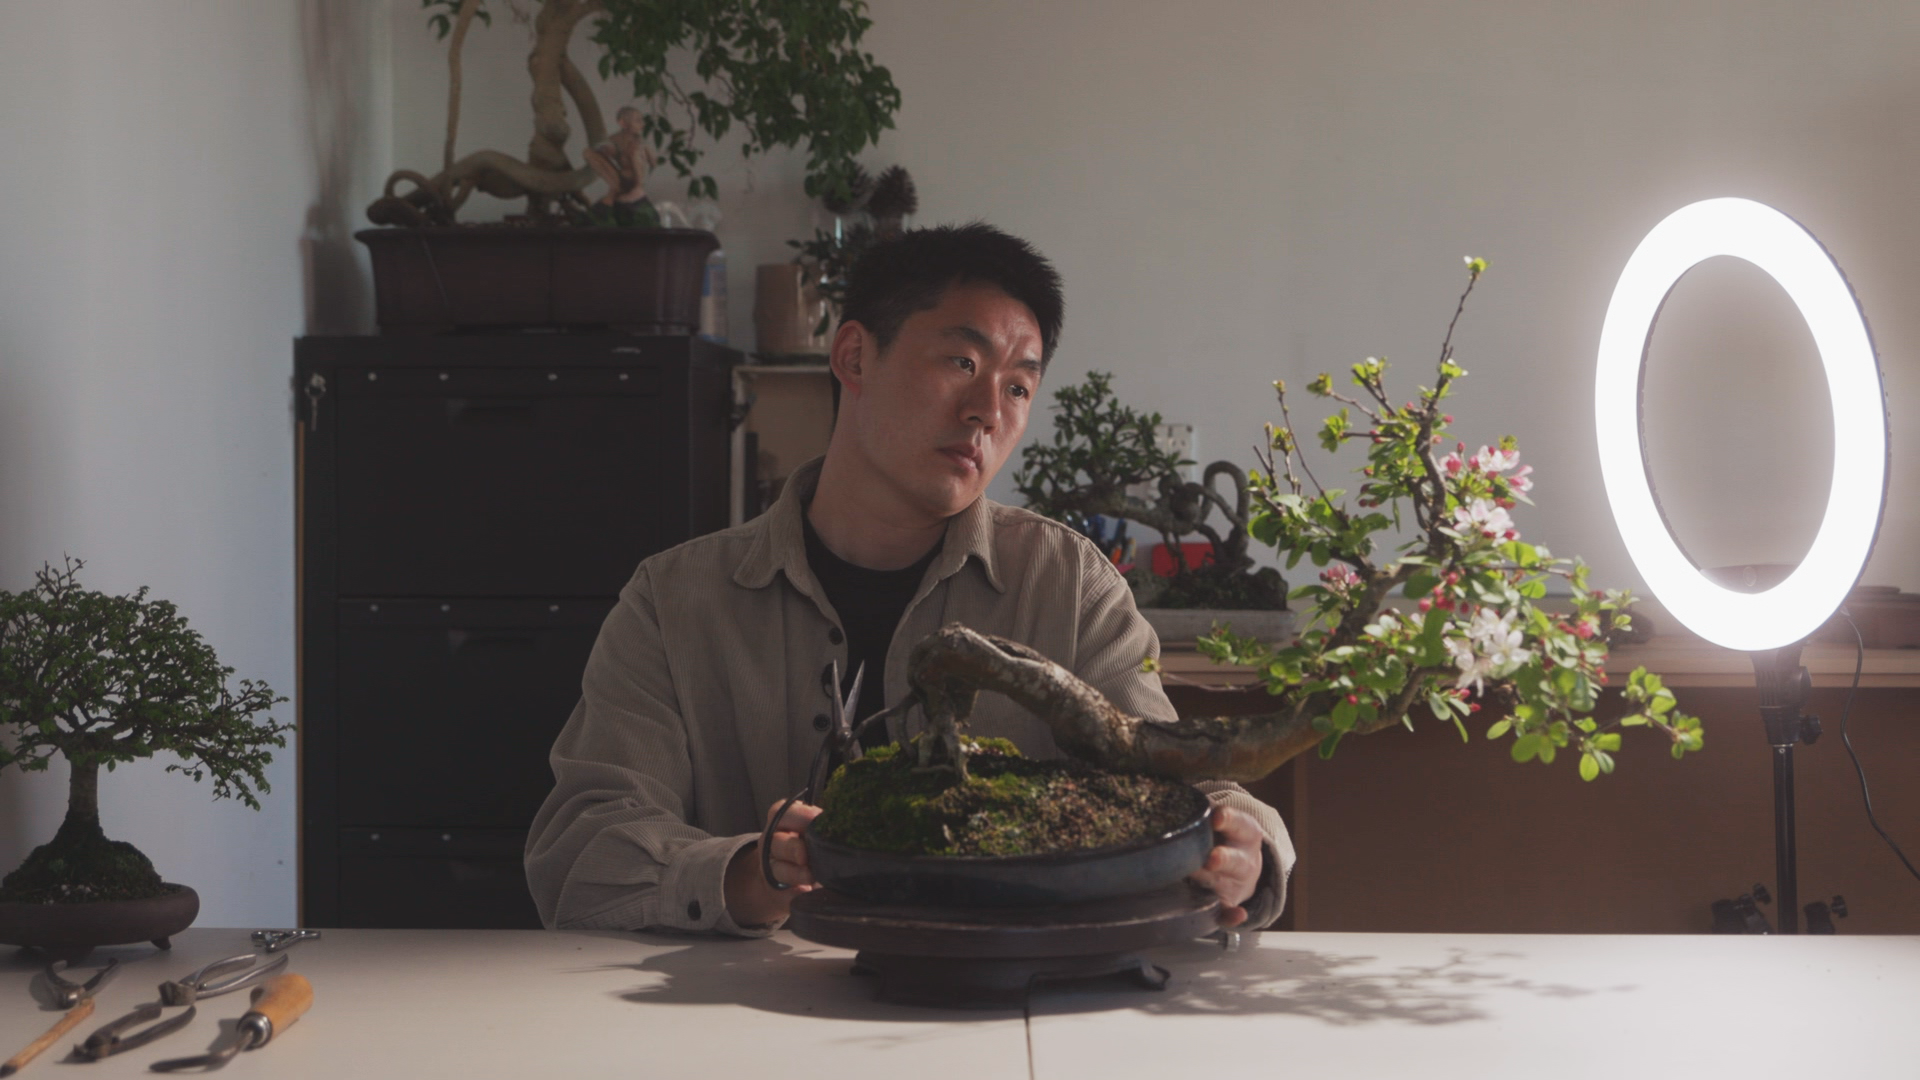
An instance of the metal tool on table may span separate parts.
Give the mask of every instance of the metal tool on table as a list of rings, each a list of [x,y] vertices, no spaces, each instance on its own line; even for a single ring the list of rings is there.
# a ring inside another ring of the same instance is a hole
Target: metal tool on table
[[[197,1001],[259,984],[284,969],[290,957],[284,952],[262,963],[262,955],[250,952],[218,960],[191,973],[185,979],[159,984],[159,1000],[143,1005],[94,1031],[74,1051],[81,1058],[94,1061],[142,1046],[186,1026],[195,1017]],[[178,1015],[161,1019],[164,1009],[185,1007]]]
[[[859,735],[866,725],[855,726],[852,719],[857,706],[864,677],[864,662],[857,668],[849,692],[843,700],[838,694],[839,672],[837,662],[830,662],[822,677],[827,684],[831,707],[830,726],[810,769],[806,786],[785,801],[769,819],[760,839],[760,855],[763,875],[769,886],[777,890],[787,890],[794,886],[777,880],[772,867],[771,842],[778,823],[794,804],[817,796],[824,786],[827,771],[836,755],[844,755],[846,760],[857,760],[860,755]]]
[[[316,941],[322,938],[322,931],[307,929],[293,929],[289,930],[255,930],[250,936],[253,942],[264,946],[264,951],[269,954],[276,953],[305,941]]]
[[[84,983],[77,983],[63,977],[60,971],[70,966],[64,961],[54,961],[46,968],[45,977],[57,1005],[68,1010],[48,1031],[0,1066],[0,1078],[13,1075],[90,1016],[95,1008],[94,997],[119,971],[119,959],[110,959],[107,965]]]
[[[313,1003],[313,990],[309,981],[298,973],[284,973],[271,978],[254,990],[249,1011],[239,1018],[232,1036],[207,1054],[159,1061],[149,1067],[155,1071],[167,1072],[196,1068],[212,1068],[223,1064],[241,1051],[255,1049],[271,1041],[275,1035],[291,1026]]]

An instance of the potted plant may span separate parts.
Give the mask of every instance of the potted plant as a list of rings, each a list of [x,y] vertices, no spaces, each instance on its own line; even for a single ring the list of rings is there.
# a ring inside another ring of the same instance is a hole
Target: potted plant
[[[450,102],[443,160],[437,173],[397,170],[367,214],[381,228],[356,234],[373,252],[378,319],[385,332],[432,332],[450,328],[525,325],[609,326],[644,332],[693,334],[698,328],[699,285],[706,258],[718,241],[704,230],[664,227],[644,188],[650,170],[664,163],[688,181],[689,195],[717,196],[716,179],[698,171],[702,136],[718,139],[739,128],[744,156],[806,144],[808,194],[847,192],[857,154],[890,126],[901,99],[887,70],[858,48],[870,23],[862,0],[705,0],[680,5],[643,0],[526,0],[534,40],[527,65],[533,84],[533,136],[524,159],[492,149],[456,156],[463,42],[474,21],[491,22],[486,0],[423,0],[431,24],[449,44]],[[569,41],[583,24],[600,50],[599,75],[630,78],[637,102],[620,110],[611,132],[586,77],[568,56]],[[503,198],[526,198],[526,212],[497,227],[455,227],[457,212],[476,189]],[[570,101],[588,146],[579,162],[568,156]],[[603,179],[609,190],[593,203],[585,192]]]
[[[1516,762],[1572,759],[1586,781],[1611,772],[1624,728],[1650,728],[1666,738],[1675,758],[1702,747],[1702,730],[1657,677],[1638,667],[1622,682],[1627,715],[1603,724],[1592,715],[1608,682],[1608,635],[1628,627],[1628,594],[1590,586],[1586,567],[1521,540],[1510,511],[1528,499],[1532,481],[1511,437],[1472,452],[1451,437],[1445,403],[1466,372],[1452,358],[1452,330],[1486,263],[1468,259],[1469,280],[1440,351],[1434,382],[1401,405],[1386,391],[1386,362],[1372,357],[1351,368],[1352,396],[1321,374],[1308,389],[1341,405],[1319,428],[1317,442],[1330,452],[1351,441],[1366,445],[1367,459],[1354,492],[1320,486],[1301,451],[1284,384],[1276,382],[1283,423],[1269,426],[1263,465],[1249,476],[1250,534],[1296,564],[1303,559],[1322,569],[1317,581],[1292,592],[1307,605],[1304,630],[1293,640],[1271,642],[1223,630],[1200,643],[1214,660],[1250,665],[1261,674],[1274,706],[1260,715],[1157,722],[1126,715],[1069,672],[1024,646],[951,624],[917,645],[909,661],[910,694],[889,712],[920,711],[928,725],[908,749],[851,763],[828,785],[823,812],[809,831],[829,841],[871,836],[876,813],[893,835],[933,836],[922,856],[948,854],[973,820],[1001,822],[1019,812],[1046,820],[1045,800],[977,807],[994,795],[1005,749],[977,744],[964,733],[971,705],[981,690],[1007,695],[1048,724],[1058,745],[1078,762],[1061,765],[1186,782],[1202,779],[1255,781],[1303,751],[1332,755],[1343,739],[1414,722],[1417,713],[1506,744]],[[1570,613],[1553,615],[1538,605],[1552,579],[1570,587]],[[848,781],[882,770],[896,773],[889,798],[853,797],[878,786]],[[1390,554],[1377,549],[1398,521],[1412,524],[1415,535]],[[931,828],[915,828],[911,814],[928,816]]]
[[[1074,526],[1110,551],[1124,543],[1124,523],[1138,524],[1160,536],[1170,574],[1121,555],[1136,602],[1163,641],[1192,640],[1224,621],[1243,633],[1271,639],[1284,635],[1291,626],[1284,579],[1272,567],[1257,569],[1248,549],[1251,506],[1247,473],[1229,461],[1208,464],[1198,482],[1188,481],[1181,471],[1194,463],[1161,446],[1156,436],[1162,416],[1140,413],[1120,403],[1111,388],[1112,375],[1093,370],[1082,384],[1064,386],[1055,393],[1053,441],[1027,445],[1014,482],[1029,508]],[[1207,541],[1206,555],[1190,562],[1185,538],[1195,534]],[[1223,520],[1218,528],[1208,522],[1216,511]]]
[[[196,780],[211,779],[215,798],[233,797],[258,810],[257,792],[269,791],[264,769],[292,726],[254,718],[284,700],[263,683],[243,679],[230,688],[231,671],[168,601],[148,599],[148,589],[117,597],[80,587],[81,561],[67,558],[59,569],[44,565],[29,590],[0,594],[0,767],[12,764],[26,771],[45,770],[56,753],[70,764],[68,812],[55,836],[0,881],[0,942],[61,952],[83,951],[97,945],[166,939],[193,923],[199,899],[191,887],[164,882],[149,859],[131,844],[106,838],[100,817],[99,771],[164,752],[178,758],[165,768]]]

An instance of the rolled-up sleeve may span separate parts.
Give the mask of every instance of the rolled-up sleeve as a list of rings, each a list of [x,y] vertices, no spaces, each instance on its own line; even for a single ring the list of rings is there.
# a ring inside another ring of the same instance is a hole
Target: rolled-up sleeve
[[[1139,612],[1124,578],[1089,545],[1092,561],[1082,565],[1090,580],[1084,586],[1079,638],[1074,665],[1075,674],[1100,691],[1119,709],[1146,719],[1173,720],[1177,716],[1156,675],[1143,669],[1142,660],[1159,657],[1159,642],[1151,626]],[[1248,914],[1246,929],[1262,929],[1278,919],[1284,909],[1287,884],[1297,857],[1285,824],[1276,810],[1230,781],[1205,781],[1195,785],[1215,806],[1227,806],[1253,818],[1263,836],[1263,866],[1257,891],[1244,906]]]
[[[694,778],[684,721],[670,673],[647,567],[642,565],[602,627],[583,675],[582,696],[550,753],[555,786],[534,821],[525,854],[526,878],[543,922],[548,928],[625,930],[663,928],[759,936],[772,929],[735,924],[724,906],[724,873],[735,853],[758,839],[753,835],[714,836],[689,823]]]

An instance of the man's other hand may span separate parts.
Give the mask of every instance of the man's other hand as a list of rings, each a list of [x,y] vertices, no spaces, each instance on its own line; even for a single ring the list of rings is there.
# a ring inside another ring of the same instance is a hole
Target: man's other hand
[[[819,807],[804,803],[796,803],[789,807],[771,835],[772,864],[775,877],[792,888],[778,891],[768,884],[763,875],[758,842],[742,847],[732,858],[727,868],[723,888],[726,907],[734,922],[742,926],[764,926],[783,920],[787,915],[793,896],[815,887],[800,831],[822,812]],[[769,820],[781,807],[776,802],[768,810]]]
[[[1214,891],[1221,901],[1220,922],[1223,927],[1235,927],[1246,921],[1247,913],[1242,905],[1254,895],[1263,866],[1262,835],[1251,817],[1224,806],[1214,806],[1211,817],[1215,844],[1202,868],[1189,876],[1192,883]]]

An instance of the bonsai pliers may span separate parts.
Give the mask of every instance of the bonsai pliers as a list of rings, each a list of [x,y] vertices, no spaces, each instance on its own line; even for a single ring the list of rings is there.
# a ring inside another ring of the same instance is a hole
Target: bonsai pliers
[[[261,955],[249,952],[219,960],[200,968],[183,979],[159,984],[159,1001],[147,1003],[96,1030],[75,1047],[76,1056],[93,1062],[146,1044],[185,1027],[195,1017],[197,1000],[220,995],[260,983],[286,966],[289,956],[284,952],[260,964]],[[178,1015],[160,1020],[164,1008],[185,1006]],[[141,1023],[149,1026],[135,1030]]]
[[[835,756],[844,753],[850,760],[858,757],[858,731],[851,720],[859,701],[864,675],[864,662],[855,672],[851,686],[844,700],[838,695],[839,675],[837,663],[831,661],[823,674],[831,705],[830,725],[810,769],[806,786],[785,801],[770,817],[760,839],[760,855],[763,875],[768,885],[776,890],[787,890],[793,885],[777,880],[772,867],[771,843],[777,824],[795,803],[818,796],[825,784],[828,769]]]

